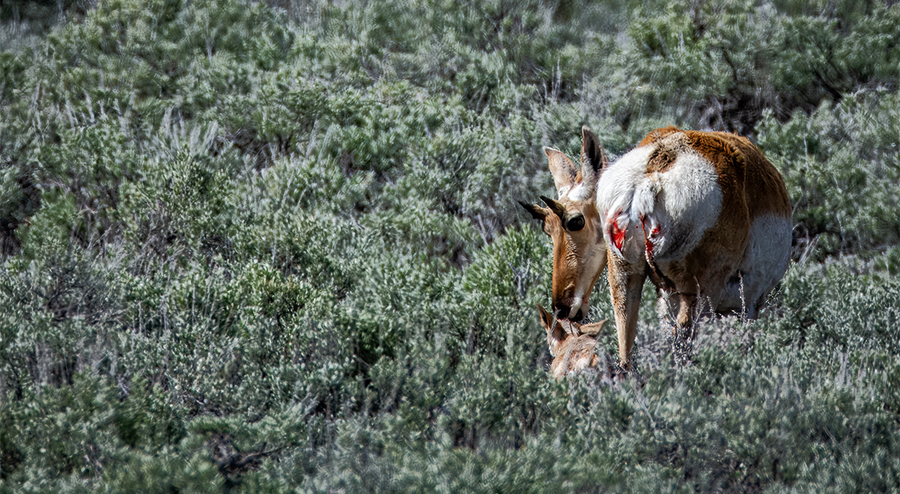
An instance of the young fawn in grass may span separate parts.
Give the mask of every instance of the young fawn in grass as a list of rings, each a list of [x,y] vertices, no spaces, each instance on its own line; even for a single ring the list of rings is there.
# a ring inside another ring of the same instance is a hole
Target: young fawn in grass
[[[570,374],[583,373],[587,371],[604,371],[603,364],[607,363],[595,353],[597,342],[596,338],[606,321],[582,325],[568,320],[556,320],[542,306],[538,305],[542,324],[547,334],[547,339],[550,352],[554,357],[550,369],[552,375],[558,379]]]
[[[522,203],[553,241],[552,311],[560,320],[580,321],[589,311],[588,297],[602,272],[607,266],[622,368],[630,366],[643,284],[648,278],[655,284],[663,306],[675,316],[676,328],[685,328],[691,337],[693,320],[701,313],[741,313],[749,319],[755,319],[762,303],[788,268],[792,236],[791,207],[781,174],[748,139],[733,134],[682,130],[672,127],[651,131],[637,146],[610,164],[596,136],[584,127],[580,170],[564,153],[552,148],[544,148],[557,191],[557,200],[541,197],[547,207]]]

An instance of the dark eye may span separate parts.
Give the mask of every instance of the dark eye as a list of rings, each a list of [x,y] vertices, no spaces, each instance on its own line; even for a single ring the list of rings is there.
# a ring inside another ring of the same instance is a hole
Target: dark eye
[[[567,219],[565,226],[566,230],[574,232],[579,231],[584,228],[585,224],[585,220],[583,215],[579,214],[571,217]]]

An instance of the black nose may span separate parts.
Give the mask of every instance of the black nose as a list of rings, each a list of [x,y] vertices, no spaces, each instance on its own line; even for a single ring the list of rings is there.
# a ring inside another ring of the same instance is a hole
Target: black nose
[[[556,306],[557,311],[555,316],[559,319],[567,319],[570,311],[570,308],[565,306],[561,304],[560,304]]]

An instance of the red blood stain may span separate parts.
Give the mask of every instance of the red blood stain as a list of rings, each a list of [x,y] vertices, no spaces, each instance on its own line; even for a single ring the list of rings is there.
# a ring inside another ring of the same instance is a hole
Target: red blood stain
[[[658,224],[651,232],[650,236],[647,235],[646,230],[644,224],[644,218],[642,215],[641,220],[641,228],[643,232],[645,240],[645,245],[646,253],[648,260],[652,260],[653,254],[654,245],[650,239],[654,237],[659,233],[660,229]]]
[[[621,251],[624,241],[626,230],[620,228],[617,221],[613,221],[611,227],[611,236],[616,247],[620,251]]]

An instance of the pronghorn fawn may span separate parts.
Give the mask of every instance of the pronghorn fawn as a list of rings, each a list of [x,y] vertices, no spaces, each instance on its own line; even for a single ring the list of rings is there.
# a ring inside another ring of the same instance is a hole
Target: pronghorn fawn
[[[551,374],[558,379],[571,374],[583,373],[591,370],[600,371],[603,360],[594,352],[598,342],[596,338],[606,321],[582,325],[572,321],[556,319],[542,307],[538,305],[542,325],[547,333],[547,340],[550,353],[554,358],[550,367]]]
[[[675,315],[676,328],[685,328],[689,337],[694,318],[703,313],[741,313],[754,320],[766,297],[788,268],[791,243],[791,208],[784,182],[779,172],[748,139],[724,132],[686,131],[671,127],[651,131],[636,147],[610,164],[596,136],[584,127],[580,171],[560,150],[544,147],[557,191],[557,200],[541,197],[547,207],[522,203],[534,218],[542,221],[544,231],[552,237],[554,248],[552,291],[553,310],[558,318],[579,321],[587,314],[589,293],[607,264],[621,363],[625,369],[630,365],[642,288],[647,277],[656,285],[662,306]]]

